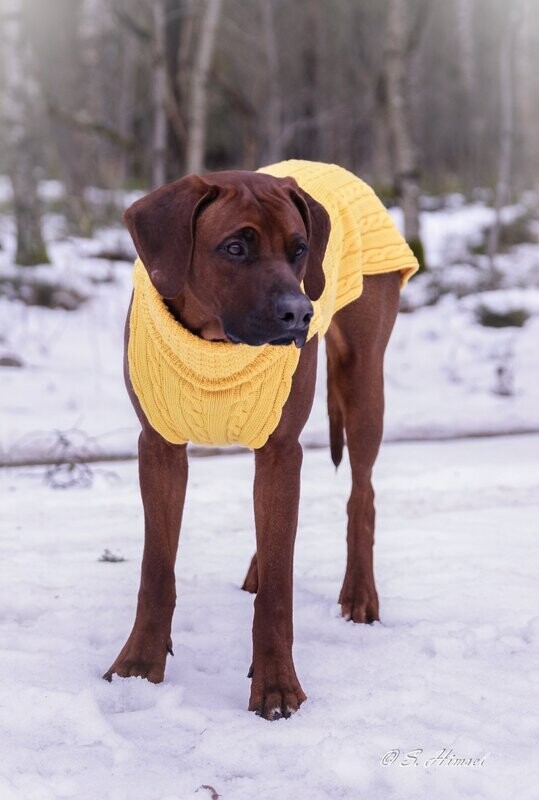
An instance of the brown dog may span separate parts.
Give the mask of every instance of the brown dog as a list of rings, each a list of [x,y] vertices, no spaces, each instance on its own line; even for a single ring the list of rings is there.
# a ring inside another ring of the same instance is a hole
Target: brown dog
[[[306,698],[295,672],[292,656],[292,564],[298,514],[302,450],[298,439],[310,412],[315,384],[318,336],[306,340],[315,301],[324,291],[323,260],[330,230],[327,211],[292,179],[247,172],[223,172],[202,177],[190,176],[158,189],[129,208],[124,218],[154,286],[180,325],[202,340],[246,344],[256,350],[269,344],[302,348],[279,423],[264,445],[255,449],[254,500],[257,548],[242,588],[257,595],[254,604],[252,681],[249,709],[268,719],[290,716]],[[327,331],[328,395],[332,460],[339,465],[346,433],[353,483],[348,506],[348,561],[339,600],[344,618],[369,624],[380,617],[373,570],[374,512],[371,472],[381,443],[383,416],[383,357],[399,306],[399,271],[387,270],[381,274],[364,276],[362,295],[335,314]],[[163,681],[167,651],[172,654],[171,625],[176,596],[174,569],[188,473],[186,445],[168,442],[149,422],[132,384],[127,356],[124,370],[128,390],[143,429],[139,441],[140,484],[145,516],[145,541],[136,619],[129,639],[103,678],[140,676],[154,682]],[[130,332],[129,317],[126,329],[126,353]]]

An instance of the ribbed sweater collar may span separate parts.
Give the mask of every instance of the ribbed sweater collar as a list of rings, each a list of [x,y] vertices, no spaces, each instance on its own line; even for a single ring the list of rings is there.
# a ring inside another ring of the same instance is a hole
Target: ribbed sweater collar
[[[136,259],[134,272],[135,302],[140,304],[148,332],[170,366],[192,384],[208,391],[221,391],[251,380],[283,359],[293,358],[297,360],[299,353],[293,345],[285,346],[263,345],[257,348],[250,345],[208,341],[193,334],[177,321],[153,285],[141,260]]]

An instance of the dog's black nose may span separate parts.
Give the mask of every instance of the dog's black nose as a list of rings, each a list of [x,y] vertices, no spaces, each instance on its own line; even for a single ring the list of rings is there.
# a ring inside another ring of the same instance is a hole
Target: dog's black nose
[[[283,328],[301,330],[308,327],[314,313],[312,305],[308,297],[304,294],[294,293],[290,292],[279,296],[275,303],[275,310],[276,316]]]

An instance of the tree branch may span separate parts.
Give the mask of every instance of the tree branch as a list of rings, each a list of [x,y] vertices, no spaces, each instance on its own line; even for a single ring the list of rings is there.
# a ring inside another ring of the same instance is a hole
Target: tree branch
[[[135,150],[139,145],[134,139],[125,136],[119,131],[104,121],[93,118],[85,111],[81,111],[77,113],[71,113],[49,101],[47,104],[47,110],[50,115],[60,120],[70,126],[79,130],[89,133],[93,133],[128,151]]]
[[[152,42],[152,33],[150,29],[137,22],[131,15],[123,11],[117,9],[113,11],[114,15],[121,24],[141,41],[148,43]]]

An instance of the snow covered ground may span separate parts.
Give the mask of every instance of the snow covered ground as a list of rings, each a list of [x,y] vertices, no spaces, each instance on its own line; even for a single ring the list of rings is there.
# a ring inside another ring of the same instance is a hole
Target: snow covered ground
[[[94,488],[54,491],[43,482],[43,467],[0,471],[1,523],[0,640],[2,649],[0,796],[3,800],[210,800],[213,790],[224,800],[361,800],[456,800],[531,800],[537,796],[539,622],[537,576],[539,564],[539,435],[449,442],[385,444],[376,469],[377,521],[376,567],[383,623],[359,627],[341,620],[336,602],[344,569],[347,467],[335,474],[326,450],[306,451],[295,572],[295,661],[308,700],[293,719],[269,723],[247,712],[252,597],[238,589],[254,548],[251,501],[252,458],[246,455],[193,459],[177,572],[179,600],[173,626],[175,658],[169,658],[165,682],[157,686],[136,678],[105,683],[100,677],[124,642],[133,619],[142,544],[142,517],[134,462],[94,466]],[[98,561],[105,548],[127,559],[116,564]],[[476,760],[475,766],[457,765],[462,758]]]

